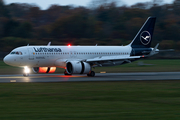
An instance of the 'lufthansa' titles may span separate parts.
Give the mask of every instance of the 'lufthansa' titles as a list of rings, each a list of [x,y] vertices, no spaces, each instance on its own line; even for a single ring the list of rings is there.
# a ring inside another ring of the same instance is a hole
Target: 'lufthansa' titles
[[[37,48],[33,47],[36,53],[37,52],[61,52],[63,51],[59,48],[51,48],[41,47]]]

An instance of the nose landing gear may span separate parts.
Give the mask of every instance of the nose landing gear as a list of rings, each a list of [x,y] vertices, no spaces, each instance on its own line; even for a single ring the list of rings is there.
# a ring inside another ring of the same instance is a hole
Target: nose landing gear
[[[25,77],[28,77],[30,75],[27,73],[23,73],[24,78]]]

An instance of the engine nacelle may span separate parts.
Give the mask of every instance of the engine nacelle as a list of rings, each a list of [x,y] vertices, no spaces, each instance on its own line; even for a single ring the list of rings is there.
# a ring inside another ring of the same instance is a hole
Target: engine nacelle
[[[56,67],[36,67],[32,68],[35,73],[54,73],[56,71]]]
[[[91,71],[91,67],[89,63],[76,61],[70,61],[72,62],[68,62],[66,65],[66,72],[69,74],[87,74]]]

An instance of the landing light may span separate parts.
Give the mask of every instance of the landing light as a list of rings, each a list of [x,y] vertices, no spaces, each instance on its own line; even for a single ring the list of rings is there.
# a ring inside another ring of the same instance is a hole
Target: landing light
[[[26,66],[24,68],[24,73],[30,73],[30,69]]]

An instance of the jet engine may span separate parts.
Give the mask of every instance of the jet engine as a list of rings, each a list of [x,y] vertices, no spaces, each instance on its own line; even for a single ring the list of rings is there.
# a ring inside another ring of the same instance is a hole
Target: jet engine
[[[35,73],[54,73],[56,69],[56,67],[36,67],[32,68]]]
[[[91,67],[89,63],[77,61],[69,61],[71,62],[67,62],[66,67],[66,72],[69,74],[87,74],[91,71]]]

